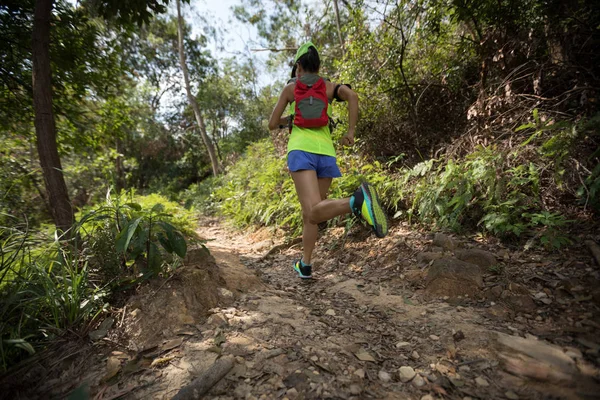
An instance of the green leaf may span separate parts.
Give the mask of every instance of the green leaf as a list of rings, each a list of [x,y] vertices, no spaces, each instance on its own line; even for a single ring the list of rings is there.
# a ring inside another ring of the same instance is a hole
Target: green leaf
[[[159,241],[165,250],[169,253],[173,253],[173,249],[169,240],[165,234],[161,232],[157,234],[157,236]]]
[[[24,339],[8,339],[3,341],[8,344],[13,344],[18,348],[22,349],[26,351],[31,355],[35,354],[35,350],[31,344],[29,343]]]
[[[142,206],[140,204],[136,203],[126,203],[124,205],[133,209],[137,211],[141,211],[142,210]]]
[[[173,250],[179,257],[184,258],[187,252],[187,245],[184,237],[178,231],[172,231],[167,233],[170,245]]]
[[[148,235],[149,233],[147,228],[140,226],[138,230],[138,234],[136,236],[131,242],[132,248],[130,253],[129,258],[134,260],[138,258],[140,255],[146,251],[146,246],[148,239]]]
[[[535,127],[535,124],[531,123],[526,123],[528,124],[524,124],[515,129],[515,132],[519,132],[519,131]]]
[[[154,271],[158,271],[161,267],[162,261],[159,248],[158,247],[155,243],[150,243],[149,247],[148,260],[148,266],[150,270]]]
[[[157,212],[165,211],[164,210],[164,205],[160,203],[156,203],[152,208],[151,211],[156,213]]]
[[[124,253],[127,249],[132,238],[142,218],[143,217],[139,217],[126,225],[117,237],[116,250]]]
[[[166,222],[162,221],[158,221],[157,224],[163,228],[167,233],[169,232],[173,232],[177,230],[174,226]]]

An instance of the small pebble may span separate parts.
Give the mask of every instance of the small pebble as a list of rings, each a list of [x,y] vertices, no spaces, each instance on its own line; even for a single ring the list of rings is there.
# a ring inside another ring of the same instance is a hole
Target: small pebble
[[[436,341],[438,341],[440,338],[437,336],[432,334],[432,335],[429,336],[430,339]]]
[[[416,373],[412,367],[408,366],[401,366],[399,370],[399,377],[401,381],[401,382],[405,383],[410,381],[415,377]]]
[[[504,393],[507,398],[511,400],[518,400],[519,398],[519,397],[515,392],[511,391],[508,391]]]
[[[488,387],[489,385],[489,384],[485,378],[481,377],[477,377],[475,380],[476,384],[481,387]]]
[[[426,383],[424,379],[424,378],[417,374],[412,381],[412,384],[416,387],[423,387]]]
[[[365,371],[363,369],[359,369],[355,371],[354,374],[355,375],[361,378],[361,379],[365,377]]]
[[[391,381],[391,377],[389,373],[383,370],[381,370],[380,372],[379,370],[378,376],[379,378],[382,382],[387,383]]]

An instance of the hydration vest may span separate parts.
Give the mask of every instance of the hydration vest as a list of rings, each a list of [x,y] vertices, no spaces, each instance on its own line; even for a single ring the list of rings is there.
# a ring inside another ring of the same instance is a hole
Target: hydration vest
[[[296,79],[294,91],[294,101],[295,105],[294,116],[294,125],[305,128],[314,128],[327,126],[329,122],[328,109],[328,100],[326,90],[326,84],[324,79],[314,74],[307,74],[300,79]]]

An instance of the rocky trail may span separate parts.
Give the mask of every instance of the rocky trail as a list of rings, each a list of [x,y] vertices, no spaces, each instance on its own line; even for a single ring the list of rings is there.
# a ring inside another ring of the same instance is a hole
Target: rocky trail
[[[248,234],[235,233],[215,220],[204,220],[198,233],[209,241],[210,256],[200,249],[191,252],[184,265],[169,278],[151,282],[106,320],[105,329],[97,329],[77,347],[79,353],[62,350],[63,357],[40,384],[24,398],[64,398],[70,391],[72,398],[117,399],[185,399],[199,397],[219,399],[600,399],[600,322],[600,267],[583,243],[568,253],[517,252],[477,238],[460,238],[410,230],[408,226],[397,225],[385,239],[378,239],[359,225],[346,232],[341,228],[326,229],[318,243],[312,281],[298,280],[290,266],[300,255],[299,244],[281,246],[264,230]]]

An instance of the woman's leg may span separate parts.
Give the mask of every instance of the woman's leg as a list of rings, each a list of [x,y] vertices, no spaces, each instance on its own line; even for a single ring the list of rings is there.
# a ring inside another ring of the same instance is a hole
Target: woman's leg
[[[317,178],[316,171],[312,170],[303,170],[291,173],[301,205],[303,214],[303,262],[310,264],[318,233],[318,223],[328,220],[336,216],[352,212],[351,211],[348,198],[336,200],[321,200],[326,196],[331,182],[331,178]]]
[[[318,178],[319,189],[321,198],[321,200],[326,200],[328,195],[329,189],[331,185],[332,181],[333,178]]]

